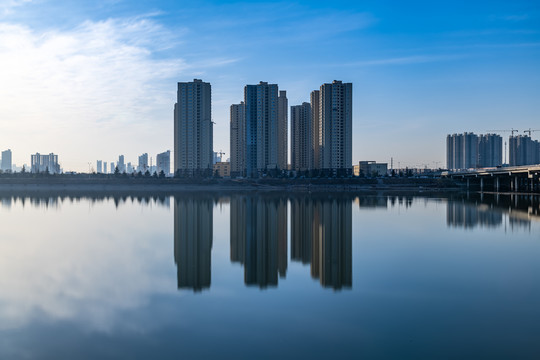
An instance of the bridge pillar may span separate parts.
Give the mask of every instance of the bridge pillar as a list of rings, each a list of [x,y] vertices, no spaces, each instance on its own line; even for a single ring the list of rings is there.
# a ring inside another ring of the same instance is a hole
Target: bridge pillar
[[[470,185],[470,181],[468,177],[467,179],[467,189],[469,189]]]
[[[517,192],[518,190],[519,192],[519,181],[518,176],[514,176],[514,188],[513,190]]]
[[[480,188],[481,192],[483,192],[484,186],[484,178],[481,178],[480,181]]]
[[[534,180],[532,177],[530,180],[530,192],[533,192],[534,190]]]
[[[495,191],[498,192],[499,192],[500,184],[500,180],[498,176],[496,177],[495,178]]]

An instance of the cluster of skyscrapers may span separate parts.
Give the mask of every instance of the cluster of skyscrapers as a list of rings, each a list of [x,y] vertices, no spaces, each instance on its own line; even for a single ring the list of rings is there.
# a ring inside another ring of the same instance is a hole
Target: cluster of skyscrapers
[[[462,134],[452,134],[447,136],[447,169],[463,169],[476,168],[495,167],[503,165],[503,140],[501,136],[496,134],[489,134],[477,135],[471,132],[466,132]],[[513,166],[536,164],[540,164],[540,145],[538,141],[532,140],[530,136],[520,135],[515,136],[510,136],[509,143],[509,160],[508,165]]]
[[[246,85],[244,89],[244,101],[230,106],[230,173],[232,177],[242,176],[258,177],[270,171],[295,170],[326,170],[332,174],[341,169],[350,173],[352,168],[352,84],[335,81],[333,83],[325,84],[311,94],[311,102],[291,107],[291,147],[292,155],[290,168],[288,163],[289,151],[288,136],[288,101],[286,91],[280,91],[277,84],[271,84],[264,82],[254,85]],[[186,175],[202,174],[212,170],[213,144],[213,125],[211,113],[211,85],[196,78],[193,82],[178,82],[177,101],[174,108],[174,149],[175,155],[174,172]]]
[[[96,165],[96,172],[102,174],[115,173],[118,168],[118,173],[127,173],[129,174],[137,172],[144,174],[148,171],[151,175],[155,173],[160,174],[162,171],[165,176],[170,176],[170,150],[165,151],[165,152],[157,154],[156,159],[156,163],[154,166],[149,160],[148,153],[141,154],[138,158],[138,163],[136,166],[130,162],[126,163],[124,155],[120,155],[116,163],[112,162],[110,163],[109,172],[107,168],[107,162],[101,160],[97,160]]]

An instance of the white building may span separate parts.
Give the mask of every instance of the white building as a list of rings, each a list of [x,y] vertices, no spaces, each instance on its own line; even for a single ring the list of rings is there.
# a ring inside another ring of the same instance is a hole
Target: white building
[[[31,173],[43,173],[47,172],[51,174],[57,174],[61,172],[60,167],[58,163],[58,155],[51,153],[47,155],[42,155],[39,153],[35,153],[37,154],[31,155]]]
[[[167,151],[157,154],[156,159],[156,163],[157,171],[158,175],[162,170],[164,172],[165,176],[169,176],[170,174],[170,150],[167,150]]]
[[[4,172],[8,172],[12,171],[12,151],[9,149],[1,152],[1,164],[0,169]]]

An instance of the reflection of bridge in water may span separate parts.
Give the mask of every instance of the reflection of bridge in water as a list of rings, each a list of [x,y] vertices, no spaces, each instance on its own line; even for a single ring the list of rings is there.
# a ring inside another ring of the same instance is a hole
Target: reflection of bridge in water
[[[452,227],[474,228],[478,226],[483,227],[500,227],[507,222],[511,230],[521,228],[530,230],[532,221],[540,221],[540,197],[535,195],[513,194],[483,193],[452,194],[447,200],[447,226]]]

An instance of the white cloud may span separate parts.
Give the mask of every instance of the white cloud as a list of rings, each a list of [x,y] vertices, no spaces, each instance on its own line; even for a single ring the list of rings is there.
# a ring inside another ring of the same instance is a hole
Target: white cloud
[[[97,22],[88,21],[73,29],[66,31],[53,30],[43,33],[38,33],[23,25],[0,23],[0,123],[0,147],[15,147],[15,157],[24,153],[23,161],[32,151],[59,152],[65,162],[75,164],[78,160],[69,158],[69,151],[74,148],[64,145],[69,142],[92,147],[91,142],[85,141],[90,134],[108,143],[114,142],[119,135],[127,137],[136,135],[129,133],[129,127],[138,124],[148,131],[153,125],[152,120],[168,114],[174,100],[174,79],[187,66],[182,59],[157,59],[154,53],[169,46],[174,40],[172,36],[157,24],[146,18],[126,19],[113,19]],[[76,155],[89,156],[83,163],[100,155],[82,151]],[[110,131],[116,131],[116,136],[111,135]]]

